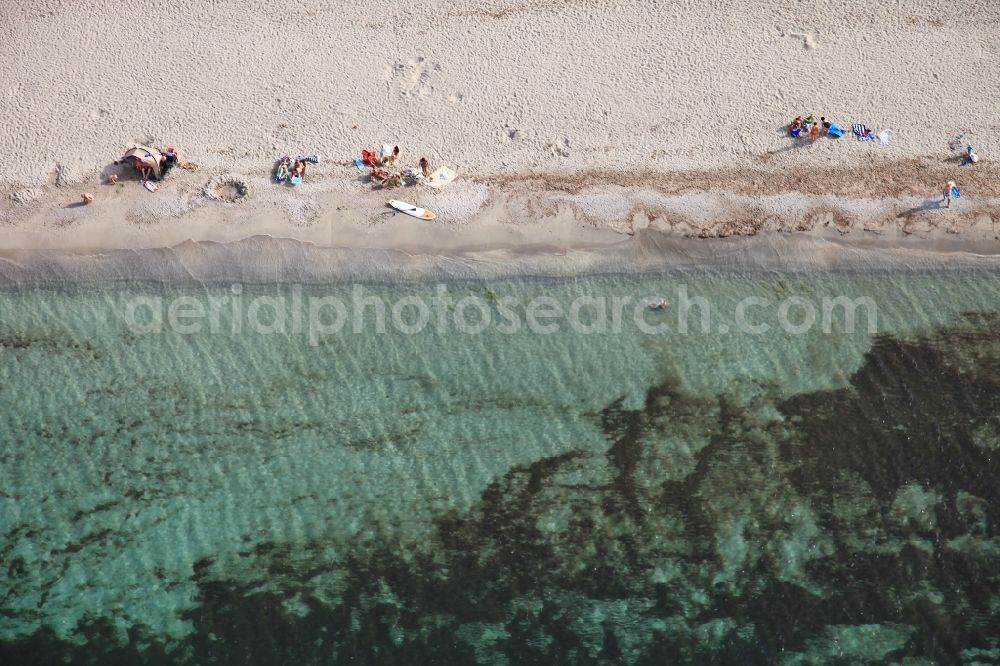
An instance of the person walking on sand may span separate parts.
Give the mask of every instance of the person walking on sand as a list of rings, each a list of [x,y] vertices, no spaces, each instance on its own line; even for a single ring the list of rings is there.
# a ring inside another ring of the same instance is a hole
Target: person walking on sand
[[[959,190],[955,181],[951,180],[947,182],[944,192],[944,199],[946,203],[946,207],[950,208],[951,202],[953,197],[957,199]]]

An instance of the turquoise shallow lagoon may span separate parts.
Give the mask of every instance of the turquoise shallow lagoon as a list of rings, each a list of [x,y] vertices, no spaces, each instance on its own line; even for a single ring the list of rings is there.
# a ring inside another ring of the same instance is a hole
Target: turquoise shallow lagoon
[[[184,664],[619,664],[1000,663],[1000,274],[958,270],[788,274],[698,272],[438,284],[172,286],[137,284],[0,291],[0,659],[3,663]],[[527,327],[527,307],[538,299],[564,311],[586,298],[576,320],[551,316],[552,333]],[[823,300],[844,296],[874,303],[850,324],[841,308],[824,319]],[[352,317],[356,295],[387,304],[383,331],[374,305]],[[627,301],[617,322],[600,315],[615,298]],[[648,312],[641,304],[663,296],[672,303],[666,312]],[[168,321],[171,306],[190,315],[179,327]],[[346,305],[343,327],[333,332],[337,301]],[[428,322],[420,328],[418,302],[428,304]]]

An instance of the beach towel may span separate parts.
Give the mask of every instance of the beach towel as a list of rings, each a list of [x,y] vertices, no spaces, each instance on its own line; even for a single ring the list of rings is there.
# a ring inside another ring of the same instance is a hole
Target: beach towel
[[[375,152],[364,149],[362,151],[362,161],[364,165],[373,166],[377,166],[379,161]]]
[[[357,169],[357,170],[362,171],[364,170],[365,166],[362,158],[357,158],[354,160],[354,164]]]
[[[442,166],[429,175],[426,181],[426,184],[435,189],[442,189],[453,181],[457,174],[452,170],[446,166]]]
[[[396,146],[388,144],[382,144],[380,151],[379,156],[382,160],[388,159],[393,157],[394,150]]]
[[[831,124],[828,130],[828,135],[834,138],[841,138],[844,134],[844,130],[835,124]]]
[[[857,123],[852,125],[852,131],[859,141],[868,140],[867,137],[871,134],[871,130],[861,123]]]
[[[893,134],[893,130],[887,128],[878,134],[878,139],[882,145],[888,145],[892,134]]]

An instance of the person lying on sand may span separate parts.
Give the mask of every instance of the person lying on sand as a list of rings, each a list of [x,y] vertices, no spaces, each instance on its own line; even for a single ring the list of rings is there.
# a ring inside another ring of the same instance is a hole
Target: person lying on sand
[[[290,178],[290,170],[291,161],[289,157],[283,157],[278,166],[276,174],[276,180],[279,182],[284,182]]]
[[[141,180],[149,180],[152,173],[152,169],[144,166],[142,162],[141,162],[133,156],[130,156],[125,158],[126,163],[133,167],[134,170],[139,173]]]
[[[389,176],[388,172],[382,167],[378,166],[372,167],[371,179],[374,184],[385,187],[388,184]]]
[[[306,169],[305,162],[301,160],[297,160],[294,165],[292,173],[292,177],[297,177],[301,179],[304,179]]]

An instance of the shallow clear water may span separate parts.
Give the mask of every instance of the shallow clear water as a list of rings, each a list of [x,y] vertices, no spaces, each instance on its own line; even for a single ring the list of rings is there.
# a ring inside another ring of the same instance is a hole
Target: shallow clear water
[[[0,293],[0,655],[5,663],[521,663],[1000,663],[998,492],[1000,433],[1000,275],[957,272],[801,275],[678,274],[436,285],[173,287],[136,285]],[[528,329],[526,304],[542,296],[566,310],[580,297],[631,299],[602,330],[593,301],[548,334]],[[181,296],[214,313],[192,334],[149,317],[152,308],[168,312]],[[823,321],[822,300],[838,296],[872,299],[877,316],[861,310],[852,332],[840,310]],[[393,325],[390,308],[404,297],[430,304],[428,325],[414,334],[416,306],[400,306],[403,326]],[[388,304],[385,332],[378,331],[374,305],[351,317],[358,291]],[[769,325],[768,332],[750,333],[734,313],[746,297],[764,298],[748,309],[749,326]],[[684,294],[710,307],[706,331],[697,304],[680,331]],[[332,299],[344,302],[349,321],[334,333]],[[640,304],[662,295],[672,302],[667,312],[647,312]],[[503,298],[522,326],[504,331]],[[815,326],[795,332],[806,309],[818,313]],[[778,311],[793,296],[785,325]],[[485,311],[491,324],[473,333]],[[458,305],[468,295],[483,307]],[[433,304],[444,288],[448,304]]]

